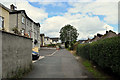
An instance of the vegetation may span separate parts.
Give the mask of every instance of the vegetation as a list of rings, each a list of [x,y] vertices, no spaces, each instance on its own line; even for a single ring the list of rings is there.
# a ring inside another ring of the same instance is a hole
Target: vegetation
[[[13,27],[12,30],[12,32],[13,30],[15,34],[19,34],[20,36],[20,33],[17,27]]]
[[[56,47],[56,44],[49,44],[48,47]]]
[[[71,47],[71,48],[69,49],[73,49],[72,48],[71,46],[72,46],[75,41],[77,40],[78,34],[76,28],[75,28],[72,26],[68,24],[69,25],[65,25],[65,26],[61,28],[60,33],[60,38],[63,44],[64,42],[65,44],[66,49],[67,48]]]
[[[105,70],[109,71],[115,74],[120,75],[120,37],[114,37],[112,38],[108,38],[103,40],[99,40],[99,41],[88,44],[79,44],[77,47],[77,55],[81,56],[86,59],[90,60],[95,63],[100,67]]]
[[[96,68],[97,67],[93,65],[95,64],[92,64],[88,59],[87,61],[86,59],[82,61],[82,63],[86,68],[87,70],[93,74],[95,78],[97,78],[99,80],[106,80],[108,78],[112,78],[106,74],[103,74],[105,73],[101,70]]]

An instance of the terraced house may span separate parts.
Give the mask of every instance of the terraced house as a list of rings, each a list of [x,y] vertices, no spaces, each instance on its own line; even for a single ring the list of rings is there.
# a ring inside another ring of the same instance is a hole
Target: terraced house
[[[16,10],[16,7],[12,4],[11,6],[10,4],[10,9],[6,7],[0,3],[0,30],[3,30],[8,32],[17,34],[23,36],[30,37],[28,38],[33,38],[33,48],[36,47],[40,48],[40,35],[39,37],[40,33],[40,24],[35,22],[29,17],[27,15],[25,11],[26,10]]]
[[[27,36],[25,37],[33,38],[33,47],[37,47],[40,48],[40,35],[39,37],[40,33],[40,24],[35,22],[30,18],[28,17],[25,11],[26,10],[15,10],[16,7],[12,4],[11,6],[10,4],[10,10],[11,8],[10,15],[10,26],[9,24],[10,28],[10,32],[12,32],[13,33],[16,27],[18,31],[18,35],[19,33],[23,36]]]
[[[6,7],[0,3],[0,30],[4,30],[8,32],[9,32],[9,12],[10,10]]]

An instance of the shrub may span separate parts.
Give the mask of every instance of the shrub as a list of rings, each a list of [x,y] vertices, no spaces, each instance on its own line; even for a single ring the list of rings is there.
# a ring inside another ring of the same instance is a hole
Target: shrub
[[[76,50],[79,43],[80,42],[77,42],[73,45],[73,49]]]
[[[84,58],[92,60],[94,62],[99,66],[104,69],[108,69],[112,71],[112,72],[117,74],[120,75],[120,37],[111,37],[113,38],[109,38],[101,40],[88,44],[82,44],[78,45],[77,50],[77,55],[78,55]]]
[[[90,58],[90,45],[88,44],[79,44],[77,48],[77,55],[78,55],[84,58],[89,60]]]
[[[56,47],[56,44],[49,44],[48,47]]]

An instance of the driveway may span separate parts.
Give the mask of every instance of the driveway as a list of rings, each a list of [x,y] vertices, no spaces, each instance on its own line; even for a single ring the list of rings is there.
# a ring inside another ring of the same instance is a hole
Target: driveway
[[[29,74],[24,77],[27,78],[92,78],[92,76],[84,67],[81,63],[79,63],[71,53],[65,49],[63,49],[55,51],[53,55],[49,56],[46,56],[46,57],[42,59],[37,61],[38,62],[33,63],[34,68],[33,69]],[[45,51],[43,50],[41,54],[42,55],[49,53],[53,54],[51,53],[54,51],[50,50],[45,50]]]

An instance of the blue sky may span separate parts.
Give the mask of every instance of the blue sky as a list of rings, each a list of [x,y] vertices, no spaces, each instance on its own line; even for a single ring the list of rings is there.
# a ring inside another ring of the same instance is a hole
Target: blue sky
[[[74,7],[74,6],[69,4],[68,2],[55,2],[52,4],[43,5],[37,2],[29,2],[30,4],[31,5],[38,8],[44,8],[46,13],[48,13],[48,18],[51,18],[57,16],[65,16],[63,15],[69,11],[67,10]],[[105,15],[96,15],[90,12],[91,13],[89,16],[89,13],[86,13],[87,16],[92,17],[96,17],[97,16],[101,22],[107,23],[108,25],[113,27],[114,29],[112,30],[117,31],[118,31],[118,25],[116,24],[112,24],[108,23],[103,19],[107,16]],[[79,14],[83,14],[80,12],[76,13],[71,13],[71,15]],[[53,5],[54,4],[56,5]]]
[[[68,9],[69,8],[73,7],[66,2],[54,2],[53,4],[43,5],[37,2],[29,2],[32,6],[40,8],[45,8],[45,10],[48,14],[48,18],[55,16],[62,16],[64,12],[65,13],[66,13]],[[56,5],[53,5],[54,4]]]
[[[21,9],[26,11],[27,15],[36,22],[39,22],[41,25],[41,33],[45,33],[46,36],[53,37],[59,37],[59,32],[62,27],[67,24],[70,24],[75,27],[78,31],[79,35],[78,39],[87,39],[88,37],[91,38],[98,33],[105,34],[106,28],[107,26],[107,30],[112,30],[116,32],[118,32],[118,11],[117,13],[118,9],[117,2],[109,2],[110,0],[107,0],[108,2],[104,2],[106,0],[94,0],[95,1],[87,0],[88,1],[92,1],[90,2],[70,2],[66,1],[58,2],[57,1],[55,2],[51,0],[51,2],[46,0],[36,0],[36,2],[35,2],[32,0],[23,0],[23,2],[20,2],[16,3],[17,7],[17,9],[21,10]],[[9,7],[10,4],[12,4],[12,2],[8,3],[5,3],[3,4]],[[100,1],[104,1],[102,2]]]

